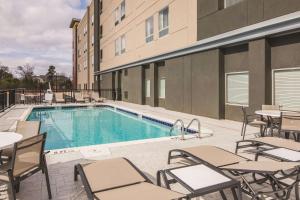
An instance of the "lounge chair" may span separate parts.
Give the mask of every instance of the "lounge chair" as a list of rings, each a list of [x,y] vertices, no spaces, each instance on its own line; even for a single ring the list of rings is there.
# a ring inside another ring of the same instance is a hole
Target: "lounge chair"
[[[58,103],[66,103],[65,99],[64,98],[64,94],[62,93],[55,93],[55,102]]]
[[[253,147],[256,149],[262,146],[266,146],[280,148],[284,148],[296,151],[300,151],[300,143],[292,140],[282,138],[274,137],[260,137],[256,138],[238,141],[236,145],[236,149],[235,152],[237,153],[239,149]]]
[[[16,129],[16,133],[18,133],[22,135],[24,140],[25,139],[30,138],[39,134],[41,125],[40,121],[18,121],[17,124]],[[12,158],[13,152],[13,148],[5,148],[7,149],[0,150],[0,162],[1,164],[2,160],[10,160],[8,159]]]
[[[12,199],[16,200],[16,194],[19,190],[20,182],[34,174],[42,170],[45,176],[48,193],[49,200],[52,198],[50,185],[47,166],[45,156],[44,149],[46,137],[46,133],[23,140],[19,142],[15,143],[14,147],[13,154],[11,161],[0,166],[0,181],[6,182],[10,184],[12,193]]]
[[[196,147],[179,149],[172,150],[169,152],[168,163],[170,163],[171,159],[178,158],[182,158],[187,159],[196,163],[206,163],[222,170],[229,171],[232,175],[237,176],[242,179],[242,191],[252,197],[252,199],[257,199],[260,195],[269,194],[273,194],[277,197],[279,197],[282,199],[289,199],[290,194],[293,188],[295,188],[295,193],[297,200],[299,199],[299,190],[298,186],[300,179],[300,171],[299,169],[300,163],[294,162],[263,161],[253,161],[220,148],[213,146],[200,146]],[[252,186],[252,184],[261,184],[267,181],[270,181],[272,187],[271,191],[264,192],[260,191],[255,191]],[[295,181],[290,184],[283,183],[284,179],[295,177]],[[248,180],[244,175],[252,174],[254,178],[253,180]],[[263,178],[256,179],[255,175],[259,174]],[[280,178],[276,177],[280,174]]]
[[[82,181],[88,197],[88,199],[110,200],[123,199],[133,199],[152,200],[156,199],[159,200],[163,200],[184,199],[185,195],[154,185],[137,167],[128,160],[124,158],[117,158],[115,159],[103,160],[88,164],[84,165],[79,164],[75,166],[74,173],[74,178],[76,182],[78,174],[80,175]]]
[[[92,100],[96,102],[104,102],[106,99],[102,97],[99,97],[99,94],[95,92],[92,92],[91,97]]]
[[[81,93],[74,93],[74,96],[76,103],[85,103],[85,99],[83,97]]]

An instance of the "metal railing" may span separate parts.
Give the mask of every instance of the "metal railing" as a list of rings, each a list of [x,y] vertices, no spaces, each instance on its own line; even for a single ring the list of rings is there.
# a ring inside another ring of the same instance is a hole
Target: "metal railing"
[[[15,90],[0,90],[0,112],[4,112],[7,109],[13,106],[14,104],[15,106]]]
[[[179,122],[180,126],[181,139],[184,140],[185,130],[184,124],[183,120],[179,119],[177,119],[171,128],[169,133],[171,137],[172,133],[172,131],[175,129]]]
[[[98,90],[78,89],[65,89],[63,90],[59,90],[53,91],[55,97],[55,93],[63,93],[63,96],[67,103],[70,102],[72,103],[75,102],[75,93],[81,93],[82,96],[90,101],[91,101],[91,96],[93,92],[98,94],[99,96],[107,99],[116,101],[117,100],[122,100],[122,93],[121,89],[104,89]],[[46,90],[42,89],[38,90],[20,89],[16,89],[15,98],[16,105],[17,104],[39,104],[44,103]]]
[[[197,132],[196,132],[199,138],[200,138],[201,128],[201,124],[199,119],[195,118],[193,119],[192,119],[188,125],[185,130],[187,131],[191,126],[193,123],[194,122],[198,123],[197,124]]]

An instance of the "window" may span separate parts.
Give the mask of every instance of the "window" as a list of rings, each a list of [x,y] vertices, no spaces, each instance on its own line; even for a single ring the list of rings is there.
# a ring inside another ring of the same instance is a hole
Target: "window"
[[[91,18],[91,23],[93,27],[94,24],[94,15],[92,15]]]
[[[125,0],[123,0],[121,4],[120,14],[121,18],[122,21],[125,17],[125,11],[126,13],[125,9],[126,11],[125,6]]]
[[[275,105],[279,105],[283,107],[283,110],[300,110],[300,68],[296,68],[298,69],[293,69],[275,70],[273,73],[273,104]]]
[[[153,16],[149,18],[146,20],[146,26],[145,30],[146,34],[146,43],[153,41],[153,35],[154,31],[153,26]]]
[[[94,46],[94,34],[92,37],[92,46]]]
[[[87,43],[85,43],[84,46],[84,54],[87,50]]]
[[[128,69],[125,69],[124,72],[124,76],[128,76]]]
[[[230,73],[226,74],[226,104],[249,105],[249,73],[247,72],[239,72],[237,73]]]
[[[103,27],[104,26],[100,25],[99,33],[100,39],[102,38],[103,34]]]
[[[115,41],[115,56],[121,55],[120,54],[121,45],[120,42],[120,38],[117,38]]]
[[[168,35],[169,29],[169,8],[167,8],[169,7],[165,8],[159,12],[159,37],[162,37],[166,35],[167,33]]]
[[[92,66],[94,66],[94,54],[93,56],[92,54],[91,59]]]
[[[124,53],[125,53],[126,49],[126,40],[125,35],[122,35],[121,38],[121,54]]]
[[[236,4],[244,0],[224,0],[224,8],[226,8]]]
[[[100,64],[102,62],[103,58],[103,51],[104,50],[100,49]]]
[[[119,24],[120,20],[120,13],[119,8],[118,6],[115,10],[115,26]]]
[[[159,98],[164,99],[165,99],[165,81],[166,79],[165,78],[161,78],[159,82]]]
[[[146,80],[145,87],[145,93],[147,98],[151,97],[150,93],[151,94],[150,88],[151,90],[150,80]]]
[[[100,9],[100,15],[102,13],[103,7],[103,0],[100,0],[99,11]]]

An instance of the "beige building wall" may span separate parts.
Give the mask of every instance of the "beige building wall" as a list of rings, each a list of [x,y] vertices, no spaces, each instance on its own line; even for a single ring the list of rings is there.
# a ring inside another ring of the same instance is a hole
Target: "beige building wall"
[[[188,46],[196,42],[197,40],[197,0],[126,0],[125,18],[115,27],[115,9],[121,4],[122,0],[103,0],[103,11],[100,17],[100,23],[103,27],[103,36],[100,42],[100,47],[103,51],[103,60],[101,64],[101,71],[105,70],[153,56],[157,55]],[[159,11],[168,6],[169,8],[169,33],[159,39]],[[154,17],[154,39],[151,43],[146,43],[146,29],[145,20],[152,16]],[[115,40],[123,35],[125,35],[126,45],[126,52],[118,56],[115,56]]]
[[[88,40],[90,41],[88,42],[89,48],[89,53],[88,58],[89,56],[88,71],[89,72],[88,75],[89,80],[88,82],[89,84],[88,89],[93,89],[94,77],[94,40],[94,28],[95,24],[94,17],[94,2],[93,0],[88,8],[89,12],[89,20],[88,22],[89,26],[88,30],[89,36]]]
[[[78,26],[78,39],[77,37],[78,43],[78,54],[77,52],[78,58],[77,56],[78,62],[78,66],[77,86],[78,84],[77,88],[80,89],[84,89],[84,85],[88,83],[88,63],[86,63],[88,59],[88,53],[85,49],[88,42],[88,34],[85,30],[87,29],[88,17],[88,12],[86,12],[84,16],[80,22]]]

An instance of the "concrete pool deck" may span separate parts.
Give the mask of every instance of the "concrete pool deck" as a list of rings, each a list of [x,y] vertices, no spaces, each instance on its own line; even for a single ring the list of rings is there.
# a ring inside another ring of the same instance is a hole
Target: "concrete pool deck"
[[[127,143],[99,146],[97,151],[92,147],[86,147],[86,154],[82,151],[63,151],[50,154],[47,158],[53,199],[62,200],[72,199],[75,200],[83,200],[87,199],[84,190],[80,181],[74,183],[73,176],[73,169],[75,164],[83,162],[90,162],[94,160],[117,157],[125,157],[129,159],[139,167],[151,180],[156,181],[155,175],[158,170],[182,165],[182,162],[176,162],[167,166],[167,159],[168,151],[175,148],[196,146],[205,144],[218,146],[226,149],[230,151],[234,151],[236,141],[241,139],[240,133],[241,127],[241,123],[227,120],[217,120],[204,117],[169,111],[164,109],[138,105],[122,102],[107,102],[108,104],[122,107],[161,118],[167,118],[172,121],[181,118],[187,124],[191,119],[196,118],[200,119],[202,126],[212,130],[214,133],[213,137],[194,138],[182,141],[172,139],[147,142]],[[48,199],[47,192],[45,184],[45,180],[42,174],[36,174],[22,182],[20,190],[17,196],[19,199],[30,200]],[[31,106],[17,105],[5,114],[0,115],[0,131],[7,130],[15,124],[17,120],[23,117]],[[211,199],[216,200],[220,199],[219,193],[213,193],[200,198],[206,200]],[[258,130],[257,128],[247,128],[248,137],[253,137]],[[180,186],[176,185],[173,189],[184,192]],[[253,159],[253,155],[243,153],[243,156]],[[5,194],[0,191],[0,198],[5,199]],[[230,200],[232,196],[228,196]]]

